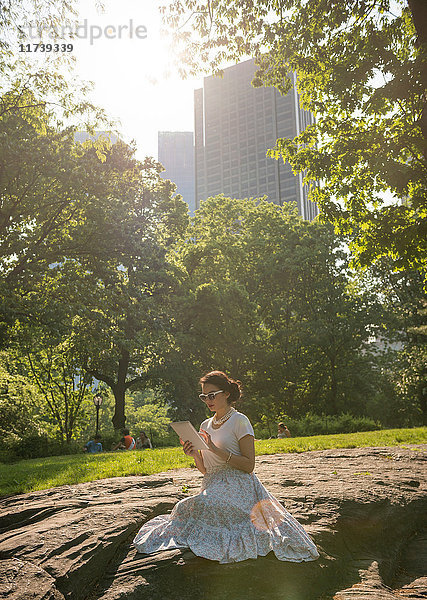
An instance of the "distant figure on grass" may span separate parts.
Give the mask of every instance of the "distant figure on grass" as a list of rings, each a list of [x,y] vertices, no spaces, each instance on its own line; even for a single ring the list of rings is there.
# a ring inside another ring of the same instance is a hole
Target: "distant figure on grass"
[[[137,437],[136,442],[136,448],[139,449],[152,449],[152,444],[150,438],[148,438],[145,432],[141,430],[139,437]]]
[[[279,439],[290,438],[291,436],[291,434],[289,430],[286,425],[285,426],[282,422],[278,424],[278,433],[277,438]]]
[[[213,371],[200,378],[202,392],[199,397],[214,415],[201,423],[200,432],[210,449],[197,451],[188,440],[181,441],[184,453],[194,459],[196,466],[204,475],[201,492],[197,495],[179,501],[170,514],[158,516],[145,523],[139,531],[133,542],[139,552],[149,554],[158,551],[179,548],[189,548],[198,556],[223,563],[232,563],[264,556],[273,551],[279,560],[297,562],[316,560],[320,556],[315,545],[303,528],[280,503],[277,499],[268,492],[253,472],[255,461],[254,432],[249,419],[230,405],[241,397],[240,382],[232,379],[220,371]]]
[[[94,439],[89,441],[85,446],[84,445],[83,451],[89,453],[98,453],[103,451],[102,443],[101,442],[101,438],[99,435],[95,435]]]
[[[131,436],[128,428],[124,428],[122,431],[123,436],[121,440],[116,444],[112,446],[112,450],[123,449],[127,450],[131,450],[135,449],[136,445],[135,439]]]

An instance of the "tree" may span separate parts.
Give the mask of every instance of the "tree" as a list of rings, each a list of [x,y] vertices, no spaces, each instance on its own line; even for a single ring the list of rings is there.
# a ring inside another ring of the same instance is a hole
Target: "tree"
[[[427,422],[427,350],[425,342],[423,345],[416,346],[401,353],[400,358],[403,367],[398,375],[402,374],[401,378],[396,377],[395,382],[401,394],[405,400],[405,404],[409,409],[413,422],[421,422],[425,426]]]
[[[0,173],[2,204],[0,208],[0,285],[3,291],[2,312],[3,343],[7,343],[15,322],[37,325],[67,340],[70,330],[79,333],[81,356],[91,374],[111,385],[117,399],[115,427],[124,427],[124,395],[129,386],[141,381],[145,361],[155,356],[153,341],[163,334],[166,319],[159,305],[168,303],[171,290],[180,280],[165,259],[166,247],[185,230],[188,209],[179,197],[172,197],[174,185],[160,178],[161,165],[150,159],[140,162],[132,158],[136,149],[121,142],[100,147],[92,143],[78,144],[73,140],[74,128],[59,129],[44,105],[30,106],[34,95],[26,88],[19,96],[27,105],[16,110],[5,110],[0,122],[0,131],[10,141],[1,149],[4,168]],[[4,106],[10,107],[17,102],[17,91],[3,95]]]
[[[183,235],[188,221],[187,206],[179,196],[171,197],[175,187],[168,181],[160,178],[161,165],[149,158],[142,163],[132,157],[136,149],[117,142],[107,154],[104,166],[104,179],[108,201],[98,221],[89,221],[79,229],[81,239],[91,239],[93,243],[87,253],[60,268],[73,301],[81,309],[73,314],[72,325],[80,340],[80,354],[84,358],[86,371],[112,388],[116,400],[113,422],[115,429],[122,429],[125,424],[125,393],[137,386],[149,386],[151,369],[161,362],[161,348],[168,346],[170,325],[170,306],[174,293],[180,285],[180,271],[166,259],[168,245]]]
[[[366,386],[359,374],[363,362],[365,374],[370,371],[369,360],[361,355],[365,342],[374,328],[375,316],[371,299],[367,295],[353,296],[347,289],[351,274],[348,268],[348,259],[342,247],[342,240],[333,234],[331,228],[316,222],[307,223],[285,209],[278,211],[274,205],[260,206],[246,222],[246,247],[250,261],[245,264],[247,283],[257,307],[258,321],[253,372],[258,374],[251,384],[261,398],[274,394],[277,410],[293,416],[302,415],[309,410],[320,411],[333,414],[349,409],[355,412],[363,411]]]
[[[297,73],[297,86],[303,106],[314,113],[317,122],[293,139],[279,139],[269,155],[289,162],[295,172],[305,172],[306,182],[317,182],[311,189],[311,199],[319,203],[322,218],[334,224],[337,230],[351,236],[351,245],[360,264],[367,265],[382,255],[392,256],[395,269],[426,269],[427,211],[426,200],[427,160],[427,106],[426,91],[427,8],[424,0],[374,0],[370,2],[355,0],[321,2],[317,0],[249,0],[242,3],[223,0],[175,0],[163,8],[165,20],[175,32],[175,41],[185,43],[185,50],[178,56],[188,64],[186,72],[195,73],[202,62],[208,70],[219,71],[225,61],[235,61],[245,57],[255,57],[259,68],[252,85],[273,85],[285,94],[293,84],[292,71]],[[386,192],[393,196],[391,204],[383,198]]]
[[[4,140],[0,152],[0,290],[2,294],[0,327],[4,345],[10,343],[15,329],[30,324],[43,332],[46,343],[37,366],[32,355],[33,375],[42,383],[41,372],[52,382],[51,372],[64,368],[68,377],[74,367],[80,374],[82,363],[87,367],[86,373],[110,384],[116,396],[115,427],[124,427],[124,394],[131,386],[146,381],[147,367],[157,360],[159,339],[167,340],[168,315],[166,309],[172,291],[179,283],[177,272],[165,259],[166,249],[181,233],[187,222],[186,206],[179,197],[172,198],[173,184],[160,178],[161,165],[150,159],[141,163],[132,158],[136,148],[120,143],[114,145],[99,143],[75,144],[73,135],[78,126],[92,133],[98,123],[109,125],[102,110],[95,108],[84,98],[89,86],[69,85],[54,59],[48,68],[29,68],[22,59],[15,60],[6,35],[0,42],[5,52],[1,65],[0,138]],[[3,9],[0,19],[7,30],[27,24],[26,15],[31,20],[31,9],[36,8],[36,25],[52,29],[72,14],[72,3],[44,0],[38,2],[7,4]],[[79,340],[79,347],[74,347],[77,364],[62,366],[63,353],[57,349],[70,338]],[[66,418],[58,408],[55,419]],[[65,404],[63,408],[68,415],[71,409]]]
[[[46,424],[40,415],[41,411],[42,400],[35,385],[29,378],[16,371],[14,357],[3,350],[0,354],[1,361],[0,368],[0,452],[11,450],[14,445],[21,443],[23,438],[33,435],[37,435],[46,431]]]
[[[16,43],[25,33],[25,27],[30,24],[37,30],[52,31],[71,24],[71,20],[76,14],[71,0],[39,0],[4,2],[0,13],[2,55],[0,61],[0,187],[0,284],[2,296],[8,298],[1,307],[5,321],[2,327],[13,322],[13,307],[18,312],[19,296],[28,296],[32,291],[25,286],[33,279],[40,280],[40,276],[52,263],[62,260],[69,248],[64,248],[64,239],[80,222],[86,207],[100,190],[94,191],[99,180],[96,176],[96,163],[103,160],[105,148],[109,145],[105,139],[83,145],[74,143],[74,133],[78,127],[93,133],[95,128],[109,129],[112,125],[103,110],[89,102],[87,96],[92,86],[72,76],[73,60],[54,52],[42,64],[29,62],[20,54],[16,55]]]
[[[92,125],[103,116],[102,111],[96,112],[93,106],[76,97],[82,90],[73,92],[61,76],[41,70],[35,73],[16,68],[9,77],[4,77],[1,82],[4,91],[0,98],[0,167],[0,344],[7,344],[8,332],[17,317],[31,321],[37,311],[38,302],[35,298],[35,290],[52,266],[86,251],[86,240],[80,238],[78,246],[75,232],[90,214],[101,210],[105,187],[101,177],[100,165],[105,157],[106,146],[89,143],[83,145],[73,142],[76,125],[62,128],[45,99],[45,93],[51,97],[59,94],[58,101],[69,120],[92,115]]]
[[[1,162],[3,166],[0,179],[2,200],[0,230],[2,243],[1,248],[2,272],[6,280],[19,282],[23,272],[36,271],[38,267],[63,258],[63,244],[58,245],[59,230],[72,227],[81,219],[83,209],[93,197],[94,183],[89,184],[89,175],[94,176],[94,165],[90,163],[90,152],[73,141],[74,128],[61,131],[52,126],[50,117],[44,108],[39,106],[16,110],[12,107],[17,100],[16,93],[8,92],[0,98],[3,113],[0,123],[0,135],[8,142],[2,146]],[[23,90],[20,96],[22,102],[30,103],[35,101],[33,94]]]
[[[169,415],[168,407],[162,405],[157,403],[147,403],[137,408],[133,411],[132,417],[129,421],[129,425],[137,436],[143,430],[155,445],[155,439],[160,439],[170,432],[169,426],[171,419]]]
[[[31,347],[28,347],[24,358],[24,364],[31,378],[39,390],[59,434],[61,442],[69,443],[79,432],[84,422],[83,403],[89,397],[93,378],[84,371],[76,353],[72,337],[56,345],[54,341],[42,340],[37,349],[33,336],[31,342]],[[24,336],[29,339],[28,332]]]
[[[371,298],[361,293],[356,297],[349,292],[350,272],[340,238],[334,235],[330,226],[307,222],[298,217],[295,209],[287,205],[281,207],[262,200],[239,200],[219,197],[206,200],[197,212],[185,240],[178,244],[177,253],[187,275],[187,285],[190,291],[177,323],[187,335],[175,336],[182,357],[201,371],[221,367],[245,382],[247,402],[245,409],[257,421],[268,405],[269,415],[283,413],[298,417],[309,410],[337,413],[343,410],[363,413],[369,386],[367,382],[372,369],[372,359],[363,353],[365,343],[375,328],[375,314]],[[182,402],[188,411],[191,405],[178,397],[174,405]]]
[[[362,274],[362,286],[377,296],[383,308],[377,321],[379,325],[377,344],[372,345],[382,357],[379,362],[383,381],[382,388],[388,390],[388,421],[394,425],[404,422],[411,424],[427,421],[427,396],[425,362],[427,331],[427,304],[423,287],[423,277],[419,271],[407,271],[393,272],[390,267],[390,260],[383,258]]]

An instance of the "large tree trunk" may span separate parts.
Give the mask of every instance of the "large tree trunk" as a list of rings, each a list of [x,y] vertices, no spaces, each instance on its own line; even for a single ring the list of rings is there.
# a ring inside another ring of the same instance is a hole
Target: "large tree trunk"
[[[427,43],[427,4],[425,0],[408,0],[408,5],[410,9],[414,26],[416,30],[419,45]]]
[[[120,430],[124,428],[126,419],[125,414],[125,392],[126,388],[122,385],[116,385],[112,388],[114,393],[115,401],[115,411],[112,420],[113,425],[115,430]]]
[[[114,428],[117,430],[125,428],[125,392],[127,388],[126,383],[126,378],[128,370],[130,355],[127,350],[122,350],[121,358],[120,358],[118,370],[117,383],[112,388],[115,398],[115,412],[112,420]]]

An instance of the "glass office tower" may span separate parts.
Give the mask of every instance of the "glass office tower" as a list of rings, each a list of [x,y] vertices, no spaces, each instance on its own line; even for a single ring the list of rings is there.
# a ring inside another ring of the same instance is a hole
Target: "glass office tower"
[[[284,97],[274,88],[254,88],[251,84],[256,68],[252,59],[225,69],[223,78],[211,76],[204,78],[203,88],[195,91],[195,206],[208,197],[223,193],[227,196],[238,198],[267,196],[269,200],[281,205],[286,202],[296,202],[301,216],[311,221],[318,213],[317,205],[307,200],[307,188],[302,183],[302,175],[293,175],[289,164],[265,156],[267,150],[274,147],[277,138],[296,136],[313,122],[313,115],[299,107],[298,95],[295,88]]]
[[[191,215],[194,214],[195,206],[195,190],[194,153],[193,132],[168,132],[164,131],[158,133],[158,160],[166,168],[161,177],[170,180],[177,185],[177,193],[181,194],[184,201],[188,204]]]

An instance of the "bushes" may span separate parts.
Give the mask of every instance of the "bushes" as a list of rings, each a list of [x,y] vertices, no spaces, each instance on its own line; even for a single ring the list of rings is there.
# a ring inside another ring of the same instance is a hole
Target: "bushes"
[[[284,415],[279,415],[277,419],[277,423],[283,421],[290,431],[293,437],[297,437],[330,434],[349,433],[382,429],[382,424],[368,417],[354,416],[349,413],[343,413],[339,415],[318,415],[311,413],[307,413],[302,419],[293,419],[289,418]],[[261,439],[270,437],[268,431],[263,424],[254,424],[256,438]],[[275,427],[274,431],[276,435]]]
[[[21,436],[12,433],[4,434],[0,441],[0,462],[7,463],[22,459],[39,458],[54,456],[80,454],[83,452],[83,447],[88,440],[94,438],[90,436],[80,441],[73,440],[70,444],[62,443],[56,437],[51,437],[45,433],[38,433],[30,432]],[[175,446],[179,443],[176,435],[173,431],[167,435],[166,434],[161,438],[153,436],[153,443],[154,447],[162,447]],[[101,441],[104,451],[110,451],[113,443],[117,443],[122,436],[120,432],[114,433],[109,432],[103,436],[101,431]]]
[[[38,458],[50,456],[76,454],[82,452],[82,445],[74,441],[68,444],[62,443],[60,441],[45,434],[28,434],[12,442],[9,446],[9,450],[11,457],[20,459],[23,458]]]

